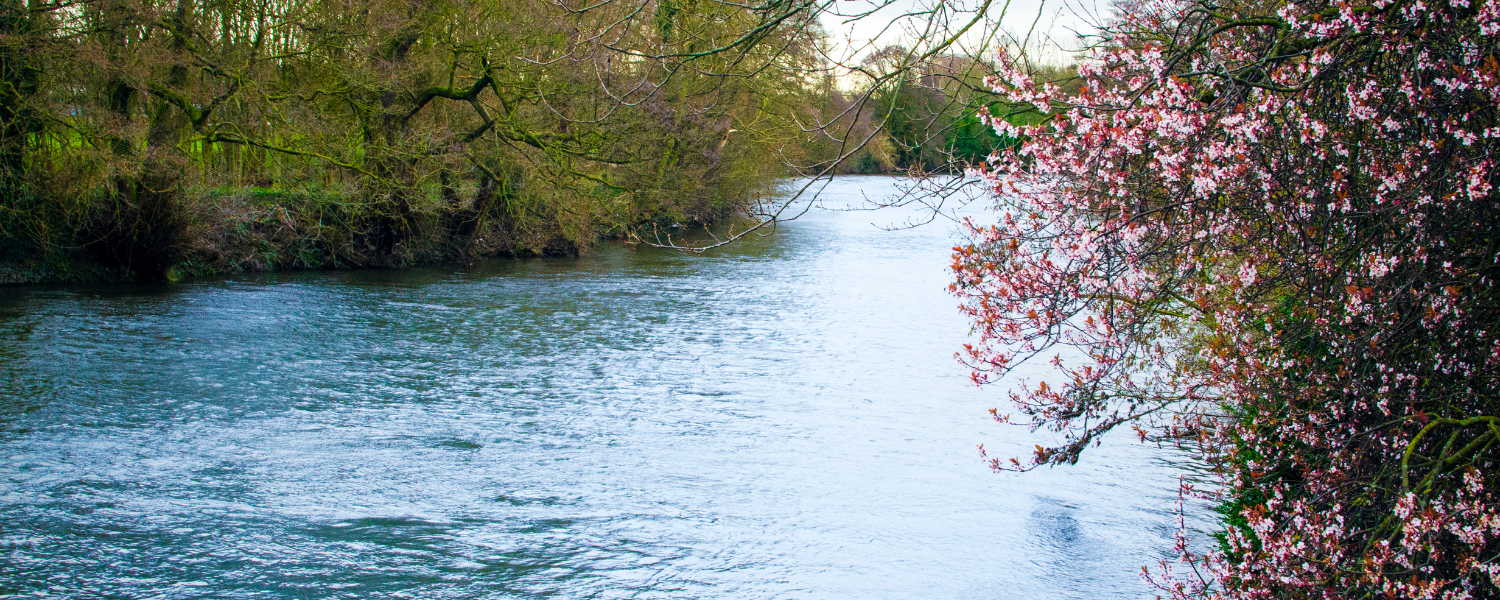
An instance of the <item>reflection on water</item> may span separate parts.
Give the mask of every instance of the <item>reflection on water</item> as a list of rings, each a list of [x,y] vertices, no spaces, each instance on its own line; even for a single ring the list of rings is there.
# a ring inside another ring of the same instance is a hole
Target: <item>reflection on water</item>
[[[992,425],[985,411],[1002,400],[998,389],[975,390],[952,357],[968,330],[945,291],[952,228],[942,224],[892,233],[869,224],[901,220],[888,214],[814,212],[776,232],[702,257],[606,245],[585,258],[489,262],[469,268],[257,275],[173,285],[5,289],[0,310],[0,593],[86,597],[455,598],[563,597],[764,598],[1131,598],[1151,596],[1135,575],[1170,545],[1176,473],[1155,461],[1156,450],[1124,441],[1106,444],[1076,467],[1018,475],[989,474],[973,447],[1021,450],[1034,442],[1021,430]],[[824,194],[833,203],[888,189],[888,179],[841,180]]]

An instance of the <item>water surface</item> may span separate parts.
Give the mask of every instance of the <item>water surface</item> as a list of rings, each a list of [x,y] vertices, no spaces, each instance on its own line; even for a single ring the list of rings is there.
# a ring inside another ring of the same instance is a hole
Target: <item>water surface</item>
[[[1137,574],[1170,547],[1178,472],[1160,462],[1160,451],[1124,439],[1108,442],[1075,467],[1019,475],[990,473],[974,448],[1021,452],[1035,441],[1024,430],[992,424],[986,410],[1003,404],[1002,388],[974,389],[953,357],[968,329],[945,290],[954,227],[943,222],[900,232],[871,226],[903,219],[898,213],[813,212],[767,236],[701,256],[607,244],[581,259],[497,260],[465,268],[252,275],[184,284],[0,288],[0,595],[141,598],[1151,598]],[[889,179],[850,179],[826,189],[825,202],[836,205],[891,189]]]

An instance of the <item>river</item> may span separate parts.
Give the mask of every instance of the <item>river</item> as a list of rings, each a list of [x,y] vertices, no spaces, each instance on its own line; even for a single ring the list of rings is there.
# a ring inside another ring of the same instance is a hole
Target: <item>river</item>
[[[895,232],[871,225],[901,221],[901,213],[813,211],[773,233],[700,256],[608,243],[580,258],[487,261],[469,267],[245,275],[174,284],[0,288],[0,596],[142,598],[1152,598],[1138,574],[1171,548],[1179,471],[1124,431],[1071,467],[1009,475],[989,472],[974,447],[1022,454],[1035,440],[1022,428],[994,424],[986,410],[1004,404],[1003,387],[975,389],[954,357],[969,331],[946,287],[955,227],[947,221]],[[821,198],[837,206],[892,190],[890,178],[837,180]]]

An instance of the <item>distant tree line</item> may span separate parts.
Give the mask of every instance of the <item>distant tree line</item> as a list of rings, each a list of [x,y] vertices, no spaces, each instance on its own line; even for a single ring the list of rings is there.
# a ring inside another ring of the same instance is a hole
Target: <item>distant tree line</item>
[[[1004,114],[1015,123],[1032,123],[1044,117],[1034,106],[1010,103],[984,83],[984,78],[995,74],[994,62],[983,58],[941,54],[902,70],[902,59],[911,52],[904,47],[890,46],[873,53],[862,61],[871,73],[899,73],[903,76],[875,88],[856,90],[856,98],[868,93],[869,111],[861,115],[869,120],[855,128],[881,131],[869,145],[840,163],[838,172],[863,174],[898,173],[920,176],[957,173],[978,165],[999,148],[1014,145],[1019,140],[1004,138],[980,118],[981,107],[995,114]],[[1078,81],[1074,67],[1037,65],[1038,77],[1074,89]],[[847,101],[840,95],[834,95],[832,102]]]

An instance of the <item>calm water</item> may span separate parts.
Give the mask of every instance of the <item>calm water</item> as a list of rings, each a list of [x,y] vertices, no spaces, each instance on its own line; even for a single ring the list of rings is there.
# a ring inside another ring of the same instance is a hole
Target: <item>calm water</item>
[[[258,275],[172,285],[0,289],[0,595],[143,598],[1150,598],[1136,574],[1171,545],[1177,471],[1160,462],[1161,451],[1123,439],[1107,443],[1078,466],[1019,475],[989,473],[974,447],[1023,452],[1035,441],[1024,430],[992,424],[986,410],[1003,402],[1002,389],[973,389],[953,357],[968,329],[945,290],[953,227],[943,223],[896,233],[871,226],[903,218],[893,213],[813,212],[772,235],[702,257],[608,245],[583,258],[510,261],[426,270]],[[823,196],[833,205],[890,189],[887,178],[836,182]]]

